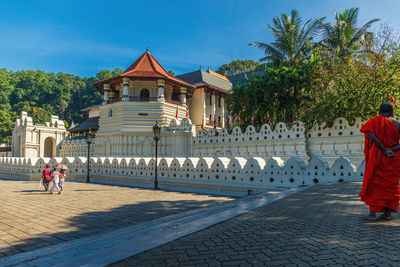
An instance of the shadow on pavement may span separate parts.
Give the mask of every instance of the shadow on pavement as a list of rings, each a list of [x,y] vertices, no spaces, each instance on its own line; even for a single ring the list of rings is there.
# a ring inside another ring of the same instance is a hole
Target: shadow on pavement
[[[72,218],[67,225],[76,229],[75,231],[63,232],[48,235],[44,235],[40,237],[21,240],[21,242],[12,246],[0,249],[0,253],[4,253],[8,256],[23,252],[28,251],[58,243],[92,235],[103,233],[134,225],[143,222],[171,215],[190,210],[203,207],[214,204],[221,203],[221,201],[213,200],[202,201],[182,200],[177,201],[152,201],[126,205],[107,211],[95,212],[91,212]],[[28,191],[36,192],[36,190],[25,190]],[[79,191],[92,191],[90,190],[76,190]],[[49,194],[47,191],[42,193]]]
[[[381,266],[386,263],[390,266],[399,266],[400,258],[398,254],[400,250],[400,221],[398,217],[391,221],[366,222],[363,218],[368,212],[368,207],[361,202],[358,195],[361,189],[361,183],[341,183],[330,185],[318,185],[242,215],[212,226],[208,228],[131,257],[116,263],[115,266],[152,266],[157,265],[170,266],[191,265],[198,262],[203,266],[268,266],[272,265],[281,266],[291,265],[304,266],[336,266],[340,265],[349,266]]]

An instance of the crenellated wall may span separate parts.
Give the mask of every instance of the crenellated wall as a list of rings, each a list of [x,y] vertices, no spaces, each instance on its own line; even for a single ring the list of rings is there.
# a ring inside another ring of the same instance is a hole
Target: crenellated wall
[[[240,157],[163,157],[158,160],[158,177],[161,188],[197,192],[203,192],[230,195],[245,195],[250,191],[254,193],[266,191],[271,188],[275,189],[345,181],[360,181],[363,175],[364,163],[357,166],[348,159],[341,157],[336,159],[331,166],[323,157],[313,157],[308,164],[299,157],[292,157],[286,160],[279,157],[271,157],[266,160],[261,157],[252,157],[248,158]],[[91,178],[93,182],[138,186],[152,188],[154,179],[154,169],[155,159],[148,157],[97,157],[91,159]],[[64,163],[69,167],[67,180],[86,180],[87,158],[83,157],[47,158],[22,158],[2,157],[0,161],[0,178],[39,180],[43,169],[46,164]]]
[[[192,155],[201,156],[233,156],[252,157],[259,156],[264,158],[277,156],[286,159],[293,157],[299,157],[304,160],[308,160],[314,156],[323,156],[329,163],[333,163],[339,156],[347,157],[357,164],[360,164],[363,158],[363,146],[364,138],[359,130],[362,124],[359,119],[354,125],[350,126],[345,118],[338,118],[332,127],[328,128],[324,125],[316,125],[306,132],[303,122],[297,121],[290,125],[280,122],[273,128],[268,124],[263,124],[259,131],[253,126],[249,126],[243,131],[240,127],[235,127],[230,134],[229,129],[223,129],[219,132],[215,131],[198,131],[196,135],[193,139]]]
[[[67,139],[63,142],[61,147],[59,151],[61,157],[87,157],[88,153],[88,146],[87,142],[85,138],[81,138],[83,139]],[[92,154],[96,146],[95,138],[93,138],[93,140],[91,144]]]
[[[265,124],[258,130],[253,126],[249,126],[244,130],[236,126],[231,132],[227,129],[194,132],[194,127],[189,119],[185,118],[180,121],[172,119],[168,127],[164,127],[159,144],[159,155],[166,157],[177,156],[188,157],[192,156],[197,157],[232,157],[236,156],[245,157],[261,157],[265,159],[272,157],[280,157],[285,160],[291,157],[298,157],[305,161],[309,160],[314,156],[324,157],[331,165],[339,157],[346,157],[356,164],[360,164],[364,157],[363,152],[364,137],[359,130],[363,123],[358,119],[354,125],[349,125],[346,119],[338,118],[330,128],[320,125],[316,125],[307,131],[303,123],[298,120],[290,125],[280,122],[273,129],[269,124]],[[92,154],[96,156],[146,156],[150,157],[154,155],[155,144],[151,133],[142,133],[129,132],[119,133],[106,137],[100,135],[96,137],[97,145],[92,145]],[[67,140],[63,141],[59,156],[87,156],[87,144],[85,140]]]

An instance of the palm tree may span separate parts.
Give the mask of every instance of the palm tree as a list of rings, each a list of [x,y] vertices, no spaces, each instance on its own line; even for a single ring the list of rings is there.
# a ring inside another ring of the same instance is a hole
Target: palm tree
[[[301,25],[301,19],[298,14],[297,10],[292,10],[290,16],[284,13],[280,17],[273,17],[273,25],[268,25],[274,36],[275,41],[270,44],[259,42],[250,43],[249,45],[255,46],[265,51],[266,56],[259,60],[273,66],[286,65],[292,66],[297,64],[308,58],[311,53],[311,46],[313,37],[317,34],[318,28],[317,21],[309,19],[305,24]]]
[[[318,20],[318,23],[323,31],[324,39],[319,43],[324,47],[336,51],[337,55],[341,56],[350,55],[353,53],[363,51],[365,47],[372,39],[373,33],[368,31],[371,25],[380,19],[373,19],[364,24],[362,27],[357,27],[357,20],[359,8],[350,8],[352,9],[347,9],[340,13],[335,12],[335,22],[331,23],[323,23],[322,19]]]

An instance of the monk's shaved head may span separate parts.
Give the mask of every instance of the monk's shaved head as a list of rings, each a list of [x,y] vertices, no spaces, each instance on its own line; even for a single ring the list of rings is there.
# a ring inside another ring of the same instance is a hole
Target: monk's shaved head
[[[389,103],[383,103],[382,105],[381,103],[380,110],[379,112],[382,113],[393,113],[393,106]]]

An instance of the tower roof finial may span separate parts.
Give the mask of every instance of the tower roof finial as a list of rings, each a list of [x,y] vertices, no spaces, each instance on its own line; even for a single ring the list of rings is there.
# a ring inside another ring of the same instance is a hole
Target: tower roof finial
[[[147,44],[146,48],[146,52],[149,52],[149,49]]]

